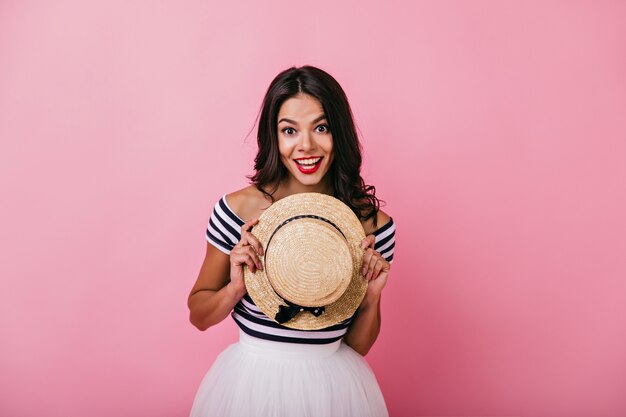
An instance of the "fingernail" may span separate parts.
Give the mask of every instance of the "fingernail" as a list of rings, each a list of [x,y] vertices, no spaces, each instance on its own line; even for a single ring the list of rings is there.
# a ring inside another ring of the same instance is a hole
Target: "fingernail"
[[[367,272],[367,269],[366,268],[362,268],[362,275],[365,276]]]

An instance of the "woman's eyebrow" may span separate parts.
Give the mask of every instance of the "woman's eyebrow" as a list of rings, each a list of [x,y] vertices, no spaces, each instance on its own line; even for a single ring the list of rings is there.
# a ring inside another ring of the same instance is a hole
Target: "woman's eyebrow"
[[[277,122],[280,123],[284,121],[296,125],[298,124],[298,123],[290,119],[286,118],[282,118]],[[325,114],[323,114],[314,119],[312,123],[313,124],[326,118]]]

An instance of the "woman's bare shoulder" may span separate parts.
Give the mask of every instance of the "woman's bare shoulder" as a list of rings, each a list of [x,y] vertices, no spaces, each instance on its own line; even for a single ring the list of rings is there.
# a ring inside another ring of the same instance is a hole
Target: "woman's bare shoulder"
[[[226,194],[226,200],[229,207],[242,219],[247,222],[248,221],[258,217],[271,203],[269,199],[259,190],[253,185],[249,185],[239,190]]]
[[[371,234],[378,229],[379,229],[389,222],[391,218],[389,215],[382,210],[379,209],[376,217],[377,223],[375,227],[373,219],[375,219],[371,218],[366,221],[361,221],[366,234],[367,235]]]

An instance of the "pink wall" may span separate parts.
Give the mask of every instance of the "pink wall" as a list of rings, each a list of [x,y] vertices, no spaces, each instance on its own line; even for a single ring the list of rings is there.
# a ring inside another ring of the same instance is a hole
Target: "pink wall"
[[[0,272],[0,416],[187,416],[197,385],[219,351],[236,339],[236,328],[230,319],[202,334],[187,322],[186,297],[205,253],[204,228],[213,203],[221,195],[244,185],[255,150],[253,124],[265,89],[275,74],[291,65],[314,64],[332,72],[348,92],[366,149],[364,177],[376,187],[398,225],[398,245],[392,276],[384,297],[382,335],[369,357],[394,416],[626,416],[626,3],[613,1],[581,2],[427,2],[321,1],[314,4],[283,1],[238,4],[192,1],[78,1],[30,2],[0,1],[0,190],[2,197]]]

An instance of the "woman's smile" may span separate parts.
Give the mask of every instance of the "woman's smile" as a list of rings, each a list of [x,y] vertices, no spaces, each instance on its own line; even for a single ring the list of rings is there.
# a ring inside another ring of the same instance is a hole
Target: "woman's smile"
[[[320,166],[322,161],[323,157],[305,157],[303,158],[294,159],[294,160],[298,168],[302,173],[307,174],[312,174],[316,172]]]

